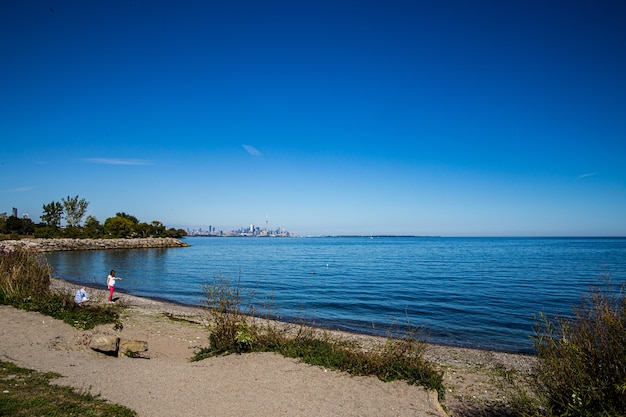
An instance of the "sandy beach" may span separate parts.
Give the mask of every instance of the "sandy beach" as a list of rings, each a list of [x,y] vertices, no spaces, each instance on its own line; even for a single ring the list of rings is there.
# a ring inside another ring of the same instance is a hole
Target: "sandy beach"
[[[114,330],[112,324],[81,332],[62,322],[37,313],[21,311],[9,306],[0,306],[0,359],[31,369],[56,372],[63,376],[55,383],[72,386],[133,409],[141,416],[303,416],[445,416],[442,404],[451,416],[485,415],[489,409],[503,402],[505,394],[494,379],[495,369],[513,370],[522,375],[528,374],[536,359],[530,356],[478,350],[429,345],[426,356],[438,365],[445,374],[446,400],[440,405],[436,393],[401,382],[384,383],[375,377],[358,377],[309,365],[271,353],[256,353],[212,358],[197,362],[189,361],[195,351],[208,345],[207,319],[202,309],[182,306],[116,292],[118,299],[128,306],[123,315],[123,330]],[[105,334],[116,335],[123,338],[148,341],[148,359],[114,358],[95,352],[87,346],[92,337]],[[72,294],[79,286],[59,280],[54,280],[52,286]],[[103,302],[106,296],[102,290],[89,289],[93,302]],[[357,335],[346,335],[375,343],[376,338]]]

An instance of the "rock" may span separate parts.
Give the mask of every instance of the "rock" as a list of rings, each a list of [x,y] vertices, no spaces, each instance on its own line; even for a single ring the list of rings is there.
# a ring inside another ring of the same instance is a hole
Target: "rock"
[[[89,347],[94,350],[109,354],[116,354],[118,350],[119,344],[120,339],[116,336],[103,335],[100,335],[92,337]]]
[[[24,248],[34,250],[40,252],[63,251],[90,250],[121,249],[163,248],[184,247],[190,245],[178,239],[172,238],[143,238],[121,239],[86,239],[64,238],[36,238],[34,239],[10,240],[2,241],[1,246],[6,250],[14,250],[18,248]]]
[[[119,345],[118,356],[141,357],[146,358],[145,353],[148,349],[148,344],[146,341],[134,340],[129,340],[121,339]]]
[[[121,339],[117,336],[103,335],[94,335],[89,344],[90,348],[108,355],[122,357],[122,356],[147,358],[146,353],[148,350],[148,342],[137,340]]]

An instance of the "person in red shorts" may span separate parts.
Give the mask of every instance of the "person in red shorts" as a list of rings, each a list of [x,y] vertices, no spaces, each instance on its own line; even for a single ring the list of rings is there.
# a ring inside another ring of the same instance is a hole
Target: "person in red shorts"
[[[110,273],[107,278],[107,286],[109,290],[109,297],[108,301],[113,303],[113,297],[115,284],[117,280],[122,280],[121,276],[120,278],[115,276],[115,271],[111,269]]]

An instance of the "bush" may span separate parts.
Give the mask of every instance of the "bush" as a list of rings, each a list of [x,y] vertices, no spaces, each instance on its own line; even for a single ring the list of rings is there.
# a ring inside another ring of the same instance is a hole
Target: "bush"
[[[119,311],[121,307],[95,304],[82,306],[75,303],[72,295],[56,292],[50,290],[51,269],[48,264],[43,261],[37,252],[23,248],[11,251],[6,250],[0,246],[0,304],[8,304],[27,311],[36,311],[63,321],[79,329],[90,329],[100,324],[115,323],[119,321]]]
[[[253,312],[251,307],[244,309],[244,302],[253,296],[248,292],[244,291],[241,287],[238,279],[232,283],[228,277],[218,274],[210,281],[205,284],[202,288],[205,298],[205,307],[211,317],[210,354],[239,353],[251,351],[253,342],[253,334],[246,320]]]
[[[552,415],[599,416],[614,416],[623,415],[626,408],[626,314],[625,283],[620,286],[614,286],[607,277],[605,289],[592,288],[588,296],[583,297],[579,305],[573,306],[573,317],[558,317],[551,321],[544,313],[537,317],[534,341],[539,360],[537,371],[539,396],[543,398],[546,408]]]
[[[214,279],[203,286],[206,307],[211,319],[210,332],[210,347],[197,352],[192,360],[201,360],[205,358],[222,354],[250,352],[277,352],[285,356],[301,359],[306,363],[347,372],[354,375],[374,375],[384,381],[403,380],[411,384],[420,384],[438,392],[441,401],[444,397],[443,376],[433,365],[424,359],[425,342],[419,329],[411,328],[400,338],[389,337],[384,345],[370,350],[365,350],[358,344],[305,325],[290,325],[269,320],[269,311],[265,320],[259,320],[254,317],[254,308],[250,306],[254,293],[241,289],[239,279],[233,282],[223,275],[217,275]]]
[[[48,264],[45,263],[35,251],[22,248],[17,250],[10,251],[6,250],[4,246],[0,246],[0,300],[3,304],[12,303],[13,300],[18,300],[23,298],[44,296],[49,293],[49,289],[51,274],[51,270]]]

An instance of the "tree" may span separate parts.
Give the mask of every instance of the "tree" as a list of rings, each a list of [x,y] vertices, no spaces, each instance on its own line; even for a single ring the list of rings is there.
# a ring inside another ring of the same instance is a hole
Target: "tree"
[[[100,223],[95,217],[90,215],[86,218],[83,229],[86,235],[86,236],[94,238],[100,236],[103,231],[103,227]]]
[[[140,223],[135,226],[135,231],[139,237],[148,237],[152,236],[151,233],[151,229],[150,225],[144,222]]]
[[[127,218],[119,216],[106,219],[104,223],[104,230],[105,234],[111,237],[115,238],[119,238],[130,237],[134,232],[135,225],[132,221]]]
[[[131,215],[124,212],[120,212],[116,213],[117,218],[118,217],[124,218],[129,220],[135,225],[139,224],[139,220],[134,216]]]
[[[151,230],[152,236],[160,236],[158,237],[164,236],[166,231],[166,227],[160,221],[154,220],[151,224]]]
[[[7,232],[16,234],[21,235],[29,235],[33,234],[35,230],[35,226],[31,219],[25,218],[21,219],[14,216],[9,216],[6,221],[6,226]]]
[[[72,198],[68,196],[67,199],[62,199],[64,210],[65,208],[65,217],[69,227],[73,227],[78,226],[82,220],[87,210],[89,203],[84,198],[79,200],[79,196],[77,195]]]
[[[43,205],[43,215],[39,218],[50,227],[59,228],[63,213],[63,205],[59,202],[52,201],[51,203]]]
[[[171,228],[167,230],[167,235],[168,237],[179,238],[186,236],[187,234],[185,230],[181,229],[180,229]]]

